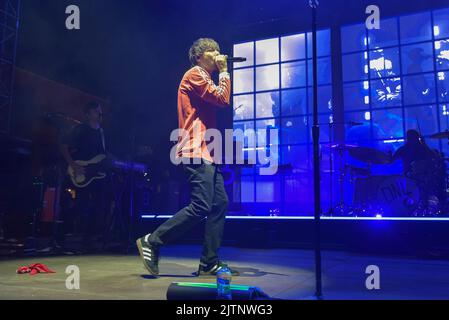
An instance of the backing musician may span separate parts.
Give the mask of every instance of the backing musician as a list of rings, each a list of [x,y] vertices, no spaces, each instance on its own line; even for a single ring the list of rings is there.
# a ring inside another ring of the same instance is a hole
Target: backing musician
[[[98,175],[91,175],[91,167],[83,166],[79,161],[88,161],[100,155],[100,158],[106,155],[106,145],[102,125],[103,114],[101,105],[97,102],[90,102],[84,108],[85,122],[75,127],[67,137],[63,141],[61,145],[61,152],[65,160],[73,174],[72,178],[76,191],[77,206],[80,214],[81,229],[82,235],[82,251],[85,252],[92,250],[92,237],[99,225],[99,221],[103,220],[104,186],[104,178],[106,175],[102,172]],[[73,177],[87,177],[81,182]],[[96,166],[95,172],[99,170]]]

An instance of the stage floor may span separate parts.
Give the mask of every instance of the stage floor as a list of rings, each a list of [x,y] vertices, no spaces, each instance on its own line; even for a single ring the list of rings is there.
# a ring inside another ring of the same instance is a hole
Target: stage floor
[[[154,278],[148,275],[137,255],[94,255],[4,259],[0,260],[0,299],[86,299],[93,300],[116,299],[148,299],[165,300],[168,286],[173,282],[215,282],[214,278],[194,278],[191,273],[197,269],[201,246],[177,245],[161,248],[160,277]],[[323,265],[323,290],[325,299],[449,299],[449,261],[403,259],[395,257],[382,257],[358,255],[337,251],[326,251],[322,253]],[[312,250],[269,249],[249,249],[224,247],[221,252],[222,258],[240,271],[243,275],[233,278],[233,283],[257,286],[270,296],[282,299],[312,299],[314,292],[314,258]],[[18,266],[27,265],[40,262],[55,270],[56,274],[20,275],[15,273]],[[68,265],[77,265],[80,270],[80,290],[67,290],[65,284],[67,276],[65,270]],[[365,282],[368,276],[365,272],[368,265],[377,265],[380,271],[380,290],[366,290]]]

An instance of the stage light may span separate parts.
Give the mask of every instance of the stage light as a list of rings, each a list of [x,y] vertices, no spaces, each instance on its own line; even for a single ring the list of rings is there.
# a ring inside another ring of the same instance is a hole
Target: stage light
[[[369,111],[366,111],[364,116],[366,121],[369,121],[371,119],[371,115]]]
[[[387,139],[389,140],[385,140],[382,142],[386,144],[397,143],[403,143],[404,141],[404,139]]]
[[[365,96],[364,99],[365,104],[369,104],[369,96]]]
[[[382,219],[380,220],[393,221],[449,221],[449,218],[441,217],[383,217],[382,215],[379,217],[348,217],[326,216],[321,216],[321,220],[331,220],[339,221],[343,220],[356,221],[372,221]],[[312,216],[234,216],[230,215],[225,218],[231,220],[312,220],[315,218]],[[144,214],[140,214],[142,219],[167,219],[172,217],[173,215],[169,214],[165,215]]]
[[[449,114],[448,110],[447,112],[447,107],[448,106],[444,105],[442,107],[443,114],[444,116],[448,116]]]
[[[365,90],[369,89],[369,82],[368,81],[364,81],[364,89],[367,89]]]
[[[376,218],[378,219],[382,219],[382,215],[380,214],[376,214]]]
[[[438,36],[440,33],[439,26],[434,26],[434,36]]]

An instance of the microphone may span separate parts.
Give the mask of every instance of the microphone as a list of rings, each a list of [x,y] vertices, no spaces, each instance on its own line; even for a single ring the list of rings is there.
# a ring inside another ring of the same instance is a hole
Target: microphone
[[[227,60],[227,62],[231,63],[240,62],[245,62],[247,59],[243,57],[228,57]]]

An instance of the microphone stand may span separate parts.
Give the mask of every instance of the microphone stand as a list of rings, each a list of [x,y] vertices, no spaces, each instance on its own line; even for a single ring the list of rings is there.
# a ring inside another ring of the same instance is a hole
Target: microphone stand
[[[309,5],[312,9],[312,34],[313,56],[313,126],[312,130],[313,140],[313,150],[314,172],[314,211],[315,233],[315,265],[316,287],[315,297],[319,300],[322,300],[321,257],[321,240],[320,236],[321,230],[321,221],[320,217],[321,211],[320,176],[319,142],[318,106],[318,100],[317,63],[317,21],[316,23],[318,0],[309,0]]]

